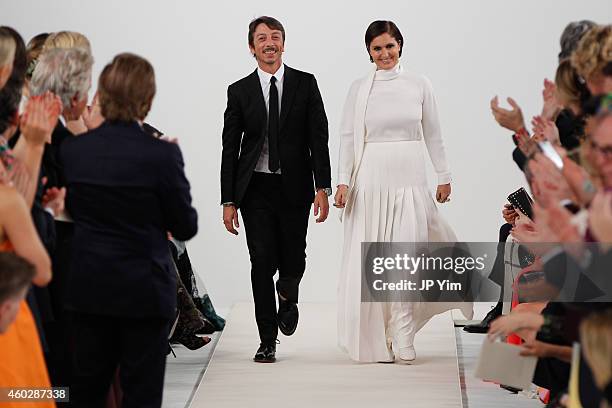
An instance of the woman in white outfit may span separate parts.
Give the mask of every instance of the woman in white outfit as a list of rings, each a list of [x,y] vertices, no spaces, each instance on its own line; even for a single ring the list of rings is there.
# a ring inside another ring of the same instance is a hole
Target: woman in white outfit
[[[367,76],[354,82],[349,90],[342,118],[338,184],[334,206],[343,208],[344,240],[338,299],[338,324],[339,344],[353,360],[364,362],[391,362],[395,360],[394,348],[401,360],[410,361],[416,358],[413,342],[415,334],[433,315],[449,309],[452,305],[439,303],[361,302],[361,242],[440,242],[455,241],[456,237],[449,225],[441,217],[427,185],[423,146],[424,141],[438,177],[436,200],[441,203],[449,200],[451,175],[446,159],[438,118],[436,103],[429,80],[423,76],[408,71],[399,63],[404,39],[396,25],[389,21],[375,21],[368,27],[365,37],[367,50],[376,66]],[[471,319],[471,304],[465,304],[461,311]]]

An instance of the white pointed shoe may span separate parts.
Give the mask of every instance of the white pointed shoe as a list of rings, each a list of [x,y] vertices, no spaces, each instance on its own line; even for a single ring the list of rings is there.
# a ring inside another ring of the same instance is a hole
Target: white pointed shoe
[[[391,339],[387,339],[386,343],[387,345],[388,358],[385,360],[381,360],[377,362],[379,363],[394,363],[395,359],[395,356],[392,348],[392,344]]]
[[[409,346],[405,347],[400,347],[399,350],[399,358],[403,361],[414,361],[416,358],[416,353],[414,347],[415,346]]]

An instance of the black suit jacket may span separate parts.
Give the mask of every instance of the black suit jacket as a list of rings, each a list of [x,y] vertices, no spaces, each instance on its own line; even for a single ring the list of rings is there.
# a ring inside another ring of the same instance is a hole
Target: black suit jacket
[[[183,159],[178,146],[155,138],[145,133],[137,123],[103,123],[99,128],[62,143],[60,155],[68,190],[66,202],[67,208],[75,223],[72,251],[71,272],[68,285],[67,306],[79,312],[130,317],[174,317],[176,304],[176,275],[167,244],[167,230],[178,240],[188,240],[197,233],[197,213],[191,205],[190,187],[183,170]]]
[[[288,201],[294,205],[308,205],[313,201],[315,188],[331,187],[331,172],[328,145],[328,124],[322,99],[314,75],[285,66],[279,126],[279,152],[283,189]],[[258,74],[256,69],[252,74],[228,86],[228,99],[224,117],[222,162],[221,167],[221,202],[233,202],[239,207],[243,198],[255,167],[260,156],[267,131],[267,112]]]

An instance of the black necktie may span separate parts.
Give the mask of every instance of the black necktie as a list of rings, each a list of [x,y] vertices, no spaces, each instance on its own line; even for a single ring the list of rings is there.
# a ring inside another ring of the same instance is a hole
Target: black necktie
[[[276,79],[273,75],[270,82],[269,101],[268,124],[269,161],[268,166],[271,172],[275,172],[280,168],[278,149],[279,116],[279,108],[278,91],[276,85]]]

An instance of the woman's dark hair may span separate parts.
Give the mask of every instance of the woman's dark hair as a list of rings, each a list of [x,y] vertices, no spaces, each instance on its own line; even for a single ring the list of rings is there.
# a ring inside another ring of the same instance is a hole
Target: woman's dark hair
[[[0,92],[0,133],[2,133],[13,123],[21,101],[27,65],[26,58],[26,48],[23,39],[18,32],[10,27],[2,26],[2,28],[9,32],[13,37],[16,45],[12,73],[4,87]]]
[[[24,259],[13,253],[0,253],[0,303],[2,303],[8,299],[14,297],[25,288],[29,286],[35,274],[35,268],[31,263]]]
[[[371,23],[368,27],[365,34],[365,39],[366,49],[369,55],[370,53],[370,45],[374,38],[386,33],[395,39],[398,43],[400,48],[399,53],[400,58],[402,54],[403,43],[404,45],[403,37],[398,27],[391,21],[382,20],[378,20]],[[370,61],[373,62],[371,55],[370,56]]]
[[[261,16],[251,21],[249,25],[248,38],[248,42],[251,47],[254,47],[254,34],[257,27],[261,24],[265,24],[269,28],[273,30],[277,30],[281,31],[282,35],[283,43],[285,42],[285,31],[283,25],[276,19],[272,17],[266,16]]]

